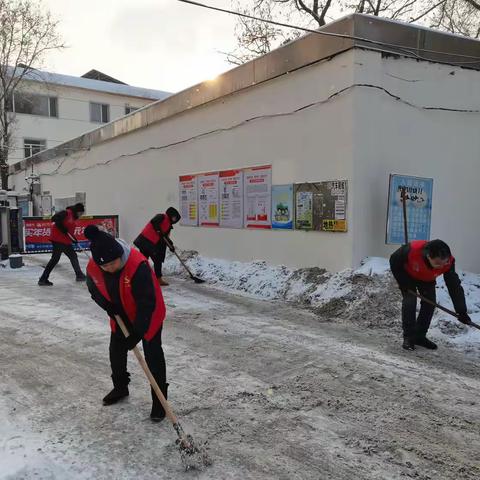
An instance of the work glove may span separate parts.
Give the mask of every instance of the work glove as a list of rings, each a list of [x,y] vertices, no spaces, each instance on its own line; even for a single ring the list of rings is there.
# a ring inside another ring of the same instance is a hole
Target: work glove
[[[472,321],[468,314],[466,313],[462,313],[458,315],[458,320],[462,323],[468,325],[472,323]]]
[[[173,253],[175,252],[175,246],[173,244],[173,243],[169,245],[167,243],[167,245],[170,251]]]
[[[115,305],[111,304],[110,304],[106,306],[107,315],[108,314],[111,318],[115,319],[115,315],[119,315],[120,314],[120,310]]]
[[[142,338],[134,333],[132,333],[125,339],[128,350],[133,350],[138,343],[139,343]]]
[[[67,231],[65,232],[73,243],[78,244],[78,239]]]

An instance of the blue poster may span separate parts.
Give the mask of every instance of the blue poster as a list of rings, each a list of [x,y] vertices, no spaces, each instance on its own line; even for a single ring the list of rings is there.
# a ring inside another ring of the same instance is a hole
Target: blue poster
[[[272,185],[272,229],[293,229],[293,184],[286,185]]]
[[[386,239],[386,244],[403,244],[405,241],[403,207],[401,193],[405,187],[406,195],[407,222],[408,230],[408,241],[417,240],[430,240],[433,185],[433,179],[399,175],[390,175]]]

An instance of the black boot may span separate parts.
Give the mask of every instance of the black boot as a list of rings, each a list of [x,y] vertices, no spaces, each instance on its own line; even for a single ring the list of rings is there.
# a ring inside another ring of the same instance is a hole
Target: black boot
[[[403,349],[411,351],[415,350],[415,343],[413,339],[409,337],[404,337],[403,343],[402,346]]]
[[[160,422],[166,417],[165,411],[158,398],[154,390],[151,387],[152,403],[152,408],[151,412],[150,417],[153,422]],[[166,384],[159,386],[166,400],[167,398],[168,388],[169,384],[165,383]]]
[[[53,286],[53,283],[48,280],[48,279],[40,277],[40,279],[38,281],[38,285],[41,286]]]
[[[77,282],[81,282],[86,281],[86,276],[82,273],[84,272],[80,272],[80,273],[76,275],[76,280]]]
[[[111,405],[116,403],[129,395],[128,385],[129,381],[129,373],[120,376],[116,376],[112,375],[114,387],[103,399],[103,405]]]
[[[417,337],[415,341],[415,344],[431,350],[435,350],[438,348],[436,344],[430,340],[425,337]]]

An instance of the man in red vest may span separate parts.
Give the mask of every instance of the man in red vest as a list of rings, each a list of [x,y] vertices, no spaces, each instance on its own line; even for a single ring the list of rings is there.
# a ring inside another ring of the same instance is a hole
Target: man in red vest
[[[110,405],[115,403],[129,395],[128,385],[130,376],[127,370],[127,354],[142,340],[146,362],[166,399],[167,397],[166,369],[161,337],[163,323],[165,316],[165,305],[160,287],[146,258],[135,249],[131,248],[122,240],[118,239],[90,224],[85,230],[85,235],[91,242],[92,257],[87,267],[87,285],[92,298],[110,317],[111,334],[109,351],[114,389],[103,398],[104,405]],[[151,389],[152,401],[151,420],[160,422],[165,416],[165,412],[154,391]],[[120,316],[129,330],[130,335],[126,338],[115,321],[115,315]]]
[[[158,214],[150,220],[136,239],[135,238],[134,244],[147,259],[151,258],[154,263],[154,269],[160,285],[165,286],[170,285],[162,277],[162,265],[165,259],[167,244],[164,239],[167,236],[170,241],[169,249],[173,252],[175,249],[169,237],[170,233],[173,228],[173,225],[179,221],[181,217],[178,211],[174,207],[169,207],[164,214]]]
[[[465,324],[472,323],[467,311],[464,292],[458,275],[455,271],[455,261],[447,244],[439,239],[431,241],[413,241],[401,247],[390,256],[390,265],[393,275],[397,281],[403,297],[402,308],[402,323],[404,339],[403,348],[407,350],[414,350],[416,344],[429,349],[436,349],[437,345],[426,337],[434,311],[435,307],[421,300],[420,311],[416,319],[416,313],[417,297],[407,291],[411,290],[418,293],[435,303],[436,299],[436,278],[442,274],[453,304],[461,322]]]
[[[75,240],[74,234],[76,222],[84,212],[84,206],[81,202],[69,207],[64,210],[57,213],[52,217],[51,232],[50,240],[53,247],[52,256],[38,282],[39,286],[50,286],[54,285],[48,279],[51,272],[58,263],[62,254],[65,253],[69,259],[75,272],[77,281],[85,281],[86,278],[80,267],[77,255],[73,247],[73,243]]]

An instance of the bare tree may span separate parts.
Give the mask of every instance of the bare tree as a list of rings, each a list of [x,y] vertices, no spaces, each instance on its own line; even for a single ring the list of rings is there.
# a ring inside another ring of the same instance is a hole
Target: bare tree
[[[239,65],[244,63],[252,59],[267,53],[273,48],[279,44],[283,44],[299,36],[300,32],[294,31],[289,32],[282,28],[271,24],[244,17],[238,17],[235,33],[237,40],[238,47],[233,51],[226,54],[228,63]],[[272,20],[272,12],[275,6],[272,2],[265,2],[261,0],[254,5],[253,12],[258,17],[267,20]],[[237,11],[248,15],[253,13],[248,8],[242,8],[237,1],[236,6]]]
[[[12,128],[15,121],[15,116],[11,109],[13,95],[15,91],[26,77],[31,76],[36,69],[41,67],[45,56],[50,51],[65,48],[57,31],[58,22],[52,18],[50,12],[42,10],[42,4],[29,0],[0,0],[0,158],[1,189],[8,189],[8,162],[9,152],[12,147]]]
[[[427,26],[478,38],[480,34],[480,0],[352,0],[303,0],[252,0],[250,7],[243,8],[242,12],[259,18],[274,19],[287,23],[293,19],[296,24],[303,27],[316,28],[323,26],[329,21],[349,13],[361,13],[414,23],[420,23]],[[240,17],[237,22],[236,37],[238,46],[234,54],[227,55],[227,59],[232,63],[238,64],[264,54],[288,40],[298,36],[299,32],[291,31],[255,20]],[[262,48],[258,48],[259,43]]]
[[[480,4],[474,0],[445,0],[435,12],[432,17],[430,26],[451,32],[475,38],[480,38]]]

